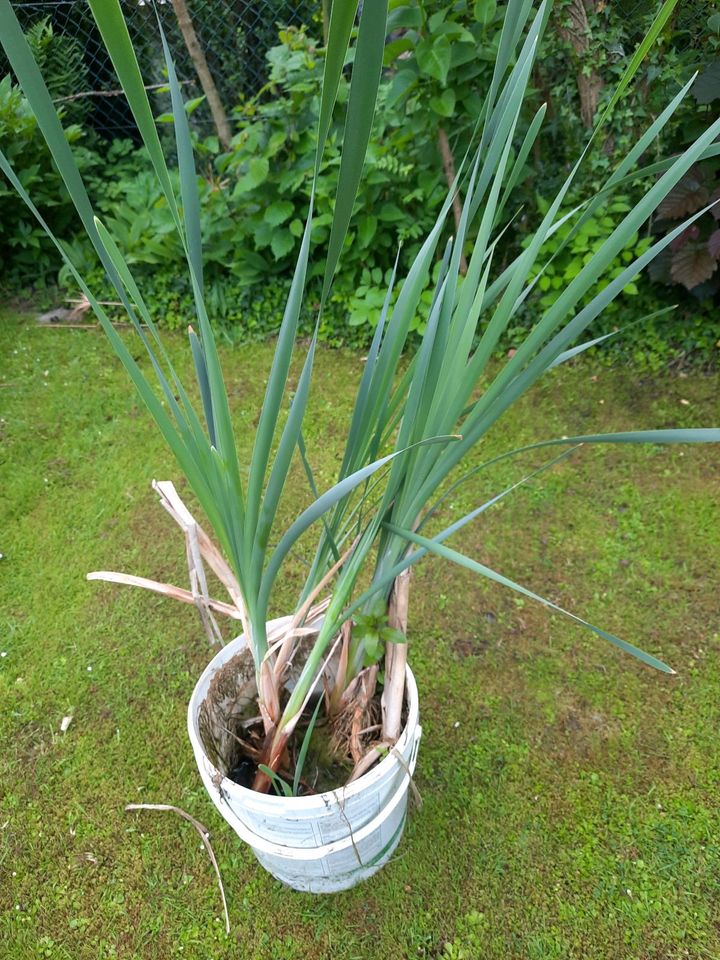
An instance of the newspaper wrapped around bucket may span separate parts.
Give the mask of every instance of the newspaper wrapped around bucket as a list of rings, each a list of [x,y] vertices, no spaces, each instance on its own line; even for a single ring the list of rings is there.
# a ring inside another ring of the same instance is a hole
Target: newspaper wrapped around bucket
[[[349,785],[316,795],[290,798],[261,794],[241,786],[223,776],[208,756],[200,734],[199,715],[214,675],[224,664],[246,648],[245,636],[240,636],[220,650],[202,674],[191,697],[188,712],[188,730],[196,761],[204,784],[220,813],[237,834],[250,846],[261,864],[275,877],[293,889],[316,893],[334,892],[350,888],[373,875],[390,859],[402,836],[407,812],[408,793],[415,765],[421,733],[416,682],[408,666],[406,678],[407,722],[395,747],[367,773]]]

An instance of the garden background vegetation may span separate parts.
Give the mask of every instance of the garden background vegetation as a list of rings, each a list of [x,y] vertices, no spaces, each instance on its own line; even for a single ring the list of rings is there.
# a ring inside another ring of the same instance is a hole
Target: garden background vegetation
[[[365,346],[373,333],[398,247],[402,269],[410,263],[443,202],[452,165],[462,159],[492,67],[503,10],[492,0],[451,4],[425,0],[393,7],[374,133],[353,222],[321,334],[328,343]],[[300,240],[309,194],[323,57],[321,17],[308,14],[306,27],[266,27],[267,82],[252,94],[239,80],[235,86],[240,95],[231,112],[234,135],[228,150],[198,121],[195,126],[199,162],[208,303],[215,323],[232,341],[264,338],[277,330]],[[548,110],[542,133],[527,161],[514,220],[494,255],[500,266],[516,255],[591,128],[593,116],[601,108],[655,11],[635,4],[570,1],[558,4],[533,81],[533,94],[525,105],[526,126],[544,101]],[[709,364],[717,359],[720,330],[717,307],[720,284],[720,225],[710,212],[690,228],[608,308],[592,331],[596,336],[621,327],[625,332],[600,348],[607,359],[631,359],[642,367],[658,368],[672,362]],[[126,253],[156,320],[167,327],[183,327],[191,313],[191,290],[180,266],[182,254],[165,202],[132,139],[110,139],[91,122],[86,99],[66,101],[62,112],[96,207]],[[681,5],[644,63],[631,94],[615,112],[607,138],[595,147],[568,201],[568,211],[593,195],[607,170],[695,71],[700,71],[693,92],[666,127],[649,162],[682,150],[717,114],[720,103],[720,15],[710,0],[691,0]],[[21,92],[8,74],[0,82],[0,137],[8,157],[57,234],[71,246],[77,263],[93,268],[94,252],[77,228],[70,203]],[[0,181],[0,284],[6,298],[53,291],[51,298],[76,295],[71,278],[12,188]],[[539,299],[545,307],[580,270],[602,238],[650,186],[635,181],[597,213],[551,263],[515,326],[509,329],[498,349],[508,351],[534,323]],[[676,222],[704,205],[718,192],[720,161],[715,157],[697,166],[675,189],[608,271],[604,284]],[[88,85],[87,66],[78,40],[58,33],[47,20],[27,32],[53,93],[64,97]],[[338,171],[342,128],[333,128],[318,184],[313,240],[321,246],[326,239]],[[172,151],[172,128],[161,91],[156,96],[157,113]],[[92,271],[96,288],[112,299],[99,265]],[[673,302],[675,312],[644,320]],[[548,254],[562,241],[558,232],[549,243]],[[425,319],[421,310],[414,323],[421,333]],[[203,109],[199,98],[190,101],[189,110]]]

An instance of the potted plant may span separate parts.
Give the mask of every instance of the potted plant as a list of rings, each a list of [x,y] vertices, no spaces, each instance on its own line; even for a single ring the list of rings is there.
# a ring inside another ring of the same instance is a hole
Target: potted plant
[[[123,253],[93,211],[55,110],[8,1],[0,0],[0,38],[94,246],[149,358],[154,386],[59,243],[55,242],[168,444],[221,546],[221,557],[204,533],[195,540],[227,587],[244,632],[213,658],[190,699],[189,730],[201,775],[220,812],[276,876],[295,888],[323,892],[349,887],[378,870],[397,846],[402,830],[420,733],[417,691],[407,660],[406,630],[412,565],[431,553],[452,561],[566,614],[551,602],[446,545],[446,539],[512,491],[522,479],[441,531],[434,521],[439,507],[456,486],[503,457],[560,446],[563,453],[583,443],[718,442],[720,429],[656,430],[541,440],[455,476],[466,455],[544,373],[599,341],[576,342],[631,279],[705,211],[699,210],[659,240],[588,300],[611,261],[695,162],[717,151],[718,120],[681,155],[638,171],[636,166],[692,85],[686,85],[608,176],[603,189],[572,213],[577,230],[616,187],[638,176],[656,176],[646,193],[554,301],[502,367],[489,364],[502,335],[542,274],[542,246],[567,218],[558,216],[583,157],[573,168],[518,257],[502,270],[494,262],[495,245],[514,213],[510,200],[544,117],[541,106],[517,145],[520,113],[551,5],[508,0],[493,72],[470,150],[461,163],[440,215],[404,279],[393,276],[360,380],[337,481],[319,495],[302,435],[320,323],[349,226],[371,129],[388,25],[388,0],[365,0],[356,30],[357,0],[335,0],[329,25],[314,172],[320,170],[341,74],[353,59],[337,194],[323,270],[317,324],[292,398],[288,378],[311,256],[313,195],[248,463],[238,460],[230,406],[204,296],[200,215],[190,131],[173,62],[161,31],[173,107],[180,191],[168,168],[118,0],[89,0],[185,250],[198,330],[188,329],[197,382],[191,393],[177,376]],[[271,591],[291,550],[308,531],[317,535],[314,557],[294,610],[272,620]],[[284,530],[274,522],[292,462],[301,456],[312,492],[311,504]],[[667,0],[596,125],[594,140],[675,6]],[[433,300],[423,335],[409,363],[402,361],[411,324],[433,273]],[[309,752],[321,741],[331,779],[313,792],[302,771]],[[661,660],[574,616],[568,616],[658,671],[673,672]],[[413,30],[413,8],[392,2],[392,30]],[[438,251],[456,195],[463,199],[456,234]],[[0,166],[43,226],[45,222],[2,154]]]

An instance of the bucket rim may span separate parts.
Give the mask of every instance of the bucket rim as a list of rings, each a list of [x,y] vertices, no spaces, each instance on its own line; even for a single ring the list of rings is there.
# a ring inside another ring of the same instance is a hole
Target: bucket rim
[[[316,808],[319,814],[327,810],[328,803],[344,802],[349,798],[361,793],[383,778],[392,768],[403,765],[395,753],[402,753],[407,747],[411,755],[419,720],[419,700],[416,682],[410,666],[406,665],[405,687],[408,705],[407,721],[393,749],[378,763],[367,772],[352,782],[321,793],[302,797],[284,797],[259,793],[236,783],[220,773],[208,757],[200,736],[198,721],[199,711],[201,705],[200,692],[209,683],[212,676],[225,662],[247,647],[245,635],[241,634],[216,653],[206,666],[196,683],[189,701],[187,717],[188,734],[197,760],[201,759],[212,780],[218,783],[221,790],[240,803],[251,802],[253,806],[264,805],[278,813],[290,807],[295,811],[309,812]],[[289,618],[283,617],[268,621],[268,628],[278,625]]]

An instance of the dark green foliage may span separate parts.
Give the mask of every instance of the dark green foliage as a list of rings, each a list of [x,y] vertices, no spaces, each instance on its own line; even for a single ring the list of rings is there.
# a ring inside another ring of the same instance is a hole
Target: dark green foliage
[[[89,74],[84,59],[82,46],[77,38],[65,35],[54,30],[50,18],[46,17],[33,25],[25,34],[34,58],[44,77],[49,92],[57,104],[65,123],[80,124],[86,119],[90,108],[89,99],[82,97],[71,100],[67,98],[86,93],[89,88]]]
[[[61,236],[69,236],[74,220],[74,209],[64,185],[52,162],[48,148],[38,130],[36,121],[20,89],[12,84],[10,75],[0,79],[0,140],[24,187],[33,194],[39,207],[56,233]],[[53,278],[57,270],[57,257],[44,233],[15,191],[4,178],[0,176],[0,286],[4,288],[22,285],[41,285]],[[76,144],[83,137],[80,126],[71,125],[66,128],[67,139]],[[82,158],[87,156],[76,146],[77,153]]]
[[[457,167],[477,116],[478,91],[489,85],[497,38],[497,10],[493,1],[451,4],[429,1],[393,10],[375,126],[365,172],[334,290],[324,314],[321,336],[331,343],[365,346],[378,320],[391,268],[400,247],[400,274],[413,257],[444,196],[447,182],[438,147],[439,130],[446,126]],[[259,93],[235,109],[236,132],[231,151],[219,154],[216,138],[197,141],[208,307],[214,320],[231,339],[259,339],[276,333],[308,205],[323,51],[306,31],[287,27],[267,53],[268,83]],[[653,10],[590,10],[589,22],[594,40],[580,59],[561,35],[565,7],[560,5],[548,31],[535,82],[536,100],[522,119],[525,127],[544,98],[550,104],[542,132],[514,190],[521,206],[494,259],[499,268],[522,250],[524,238],[563,174],[566,161],[589,134],[580,119],[576,71],[597,70],[603,80],[600,107],[625,66],[636,41],[652,17]],[[590,197],[610,165],[698,67],[702,68],[695,100],[687,97],[646,162],[674,153],[695,136],[717,108],[712,68],[720,45],[719,22],[706,12],[704,0],[684,4],[643,67],[636,88],[614,111],[610,136],[591,151],[567,205],[569,209]],[[183,327],[192,317],[192,295],[180,269],[182,255],[164,199],[129,141],[116,141],[101,157],[87,153],[85,172],[93,201],[127,253],[154,316],[167,327]],[[692,296],[672,277],[669,257],[681,258],[702,241],[707,273],[714,250],[715,221],[709,213],[697,225],[699,233],[635,280],[593,326],[592,336],[631,326],[599,349],[609,358],[628,357],[653,369],[673,361],[714,361],[720,332],[709,285],[694,286]],[[595,216],[548,267],[515,326],[498,346],[502,352],[513,347],[554,295],[579,271],[600,234],[612,229],[623,207],[633,206],[650,184],[637,182]],[[5,285],[28,282],[52,272],[56,263],[13,196],[16,212],[9,211],[2,223],[20,226],[2,238]],[[313,261],[321,273],[343,129],[333,126],[318,183],[313,241],[320,247]],[[657,217],[617,259],[608,279],[648,245],[651,235],[672,228],[673,217]],[[27,176],[46,177],[48,197],[59,193],[58,181],[46,160],[35,168],[37,146],[17,150],[29,159]],[[700,172],[705,197],[715,189],[715,165],[706,161]],[[673,315],[633,323],[673,302],[680,304]],[[421,333],[429,304],[429,293],[413,323]],[[72,244],[80,262],[91,256],[87,243]],[[553,236],[545,251],[551,257],[566,229]],[[69,239],[73,232],[68,211],[59,233]],[[301,325],[309,334],[312,322],[309,310]],[[319,275],[309,280],[319,299]],[[3,184],[0,205],[11,202]],[[16,90],[13,110],[23,112]],[[348,96],[343,80],[338,99]]]
[[[561,176],[562,165],[576,158],[578,144],[588,140],[590,132],[581,115],[581,100],[578,90],[578,75],[596,73],[601,87],[598,98],[598,111],[605,105],[638,41],[645,34],[657,11],[655,4],[621,3],[587,3],[588,31],[586,49],[578,55],[564,33],[570,22],[570,1],[555,5],[551,26],[546,35],[537,75],[538,96],[548,102],[548,115],[541,134],[541,149],[536,161],[543,179]],[[711,0],[687,0],[678,6],[659,42],[651,48],[631,89],[614,111],[610,124],[610,134],[601,147],[591,152],[583,187],[592,190],[613,163],[613,157],[622,155],[696,71],[704,72],[720,51],[720,22],[713,15],[717,5]],[[664,129],[648,162],[668,155],[689,144],[717,113],[688,96]]]
[[[692,214],[707,207],[711,208],[669,245],[651,266],[651,277],[668,285],[679,284],[701,300],[717,295],[720,285],[718,266],[720,259],[720,186],[717,175],[718,162],[714,160],[698,165],[682,179],[659,206],[655,219],[656,232],[667,232],[677,225],[687,213]]]
[[[688,0],[678,6],[659,43],[650,50],[634,88],[613,113],[611,133],[600,150],[592,150],[581,190],[573,199],[578,203],[594,190],[607,170],[695,72],[700,72],[692,90],[663,131],[648,162],[680,152],[717,113],[720,96],[720,16],[712,0]],[[712,237],[718,225],[709,212],[680,237],[637,280],[634,301],[621,303],[602,317],[594,333],[598,335],[674,302],[679,306],[675,313],[629,331],[622,339],[601,348],[611,354],[645,358],[654,368],[670,360],[701,356],[707,361],[716,361],[720,334],[717,307],[719,236]],[[576,155],[577,144],[590,136],[581,119],[576,74],[596,72],[603,85],[597,106],[601,110],[639,36],[643,35],[656,11],[654,5],[624,4],[586,4],[591,37],[586,51],[579,57],[561,31],[570,12],[568,3],[555,8],[554,29],[548,33],[538,75],[539,92],[550,105],[540,142],[537,171],[530,180],[541,191],[545,180],[552,185],[553,167],[559,176],[562,162]],[[679,209],[694,213],[716,197],[718,162],[712,159],[695,168],[667,197],[646,229],[648,236],[662,236],[680,221]],[[649,184],[638,183],[628,193],[627,202],[636,203]]]

